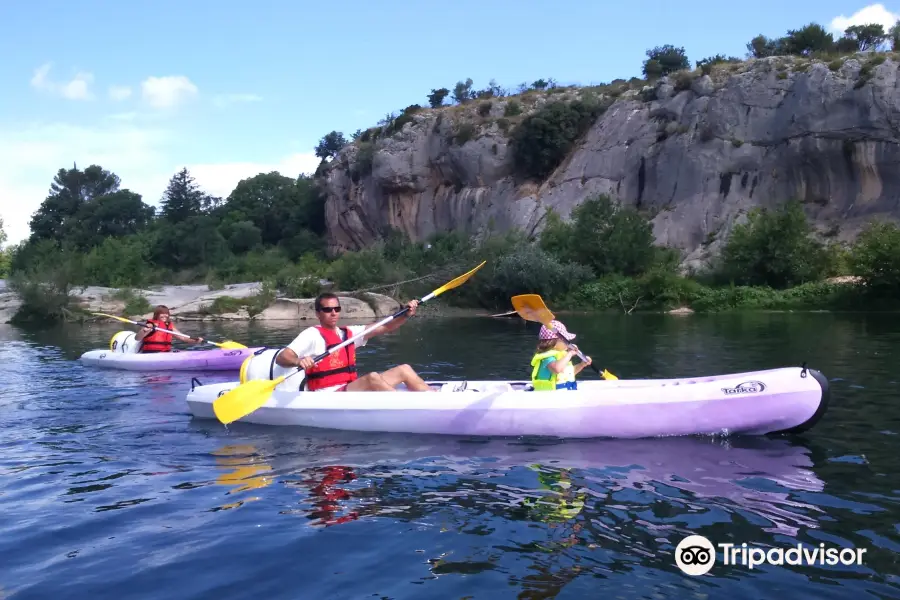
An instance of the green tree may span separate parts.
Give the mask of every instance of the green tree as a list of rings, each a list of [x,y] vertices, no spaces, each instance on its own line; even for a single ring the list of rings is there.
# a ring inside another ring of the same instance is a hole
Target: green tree
[[[252,221],[244,220],[234,224],[230,229],[227,239],[231,251],[237,254],[241,254],[250,251],[262,244],[262,237],[260,228],[255,225]]]
[[[276,172],[262,173],[239,182],[220,210],[224,223],[249,222],[258,229],[261,243],[267,246],[273,246],[285,242],[307,230],[320,234],[324,234],[324,198],[320,195],[311,178],[303,175],[296,180]],[[229,231],[225,233],[230,239],[234,232]],[[249,241],[249,236],[245,231],[244,236]]]
[[[315,149],[315,155],[323,160],[336,156],[348,143],[343,134],[337,131],[332,131],[322,137]]]
[[[619,274],[629,276],[637,276],[647,271],[653,264],[658,255],[650,223],[633,208],[617,207],[607,195],[599,195],[585,200],[573,210],[571,222],[565,223],[553,212],[548,213],[548,221],[540,240],[541,247],[564,261],[574,261],[591,268],[596,275]]]
[[[850,255],[851,271],[862,279],[868,291],[877,295],[897,297],[900,293],[900,229],[894,223],[876,222],[867,227],[858,237]]]
[[[800,204],[793,200],[774,210],[759,208],[750,211],[747,222],[735,225],[722,251],[721,275],[739,285],[764,285],[779,289],[819,279],[828,267],[829,256],[823,245],[812,237],[813,231]]]
[[[890,41],[892,50],[896,52],[896,51],[900,51],[900,20],[898,20],[889,30],[887,34],[888,38]]]
[[[795,30],[789,30],[783,41],[784,48],[787,54],[806,56],[816,52],[827,52],[833,50],[835,43],[832,34],[826,31],[821,25],[815,23],[811,23],[799,29]]]
[[[183,223],[189,219],[203,214],[204,208],[208,203],[208,197],[199,187],[185,167],[171,178],[162,199],[161,206],[161,214],[163,218],[171,223]]]
[[[59,169],[50,186],[50,193],[32,216],[29,224],[31,232],[30,239],[34,241],[43,239],[54,240],[65,240],[77,226],[77,216],[83,204],[96,197],[106,195],[118,191],[120,183],[119,177],[97,165],[92,165],[82,171],[75,166],[71,169]]]
[[[6,233],[2,217],[0,217],[0,277],[8,277],[12,253],[10,248],[4,248],[3,246],[8,239],[7,233]]]
[[[427,95],[428,100],[431,108],[437,108],[443,105],[444,100],[451,92],[446,88],[441,88],[439,89],[432,89],[430,94]]]
[[[96,197],[82,204],[78,212],[69,235],[79,249],[86,250],[98,245],[107,237],[119,237],[134,234],[142,230],[151,223],[155,212],[154,208],[144,203],[140,195],[126,189]]]
[[[862,25],[854,25],[847,28],[844,33],[846,37],[854,42],[856,50],[860,51],[877,50],[887,40],[888,36],[881,24],[873,23]]]
[[[471,78],[467,78],[465,82],[459,81],[455,86],[453,92],[453,100],[460,105],[475,97],[472,91],[473,80]]]
[[[771,39],[761,34],[754,37],[746,46],[750,57],[757,58],[764,58],[779,55],[784,53],[783,42],[783,38],[775,39]]]
[[[683,47],[678,47],[668,44],[650,49],[646,51],[647,58],[643,64],[643,73],[645,77],[650,78],[660,77],[681,70],[688,69],[690,64]]]

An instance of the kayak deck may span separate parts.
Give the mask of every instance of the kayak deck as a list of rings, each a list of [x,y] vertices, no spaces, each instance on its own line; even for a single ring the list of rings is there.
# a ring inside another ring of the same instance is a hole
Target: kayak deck
[[[94,367],[138,371],[161,370],[190,371],[214,371],[239,370],[242,362],[260,347],[240,349],[178,350],[158,353],[124,353],[103,349],[90,350],[81,355],[79,360],[85,365]]]

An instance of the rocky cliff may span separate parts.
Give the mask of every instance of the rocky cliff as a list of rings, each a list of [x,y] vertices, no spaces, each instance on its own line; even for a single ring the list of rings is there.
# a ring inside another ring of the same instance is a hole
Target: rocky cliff
[[[529,232],[540,231],[546,206],[567,218],[572,208],[594,193],[608,193],[619,202],[645,210],[651,216],[657,242],[684,250],[686,264],[697,264],[716,251],[735,220],[753,206],[774,206],[793,197],[804,202],[808,214],[824,236],[851,240],[868,219],[900,217],[900,93],[898,89],[898,55],[856,54],[829,62],[785,57],[715,65],[711,70],[677,73],[653,83],[619,81],[603,87],[557,89],[493,99],[489,107],[479,99],[457,106],[418,110],[392,133],[350,144],[319,174],[327,196],[328,241],[332,252],[364,248],[391,227],[403,230],[417,241],[436,231],[462,230],[474,233],[517,227]],[[613,103],[577,142],[573,151],[544,181],[524,181],[515,176],[509,135],[527,115],[556,100],[572,100],[589,94]],[[523,113],[509,117],[508,103],[519,102]]]

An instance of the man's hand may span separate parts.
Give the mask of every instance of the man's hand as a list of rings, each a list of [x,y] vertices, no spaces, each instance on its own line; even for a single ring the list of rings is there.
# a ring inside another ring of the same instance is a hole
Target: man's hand
[[[204,342],[205,341],[204,338],[200,337],[196,337],[198,338],[195,338],[195,342],[199,344]]]
[[[407,307],[409,307],[408,316],[413,316],[416,314],[416,310],[418,305],[418,300],[411,300],[411,301],[407,303]]]
[[[297,362],[297,366],[305,370],[312,368],[315,364],[312,356],[307,356],[298,358]]]

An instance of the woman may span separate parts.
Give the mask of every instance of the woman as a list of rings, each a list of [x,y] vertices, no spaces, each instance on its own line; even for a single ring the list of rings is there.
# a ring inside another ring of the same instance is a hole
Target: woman
[[[136,340],[141,343],[140,353],[149,353],[168,352],[172,351],[172,334],[158,330],[160,328],[181,333],[171,321],[169,309],[162,304],[155,307],[152,319],[148,319],[146,325],[136,334]],[[204,341],[202,337],[194,338],[186,336],[188,342],[202,343]]]
[[[572,364],[571,360],[573,356],[577,355],[577,347],[568,344],[557,336],[556,331],[570,341],[575,338],[575,334],[570,334],[561,322],[554,320],[550,322],[556,332],[552,331],[542,325],[536,352],[531,361],[532,369],[532,383],[535,391],[576,390],[578,386],[574,377],[593,361],[590,357],[576,366]]]

